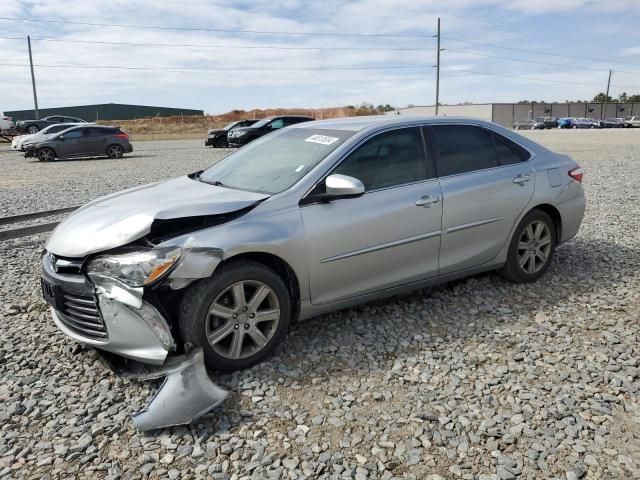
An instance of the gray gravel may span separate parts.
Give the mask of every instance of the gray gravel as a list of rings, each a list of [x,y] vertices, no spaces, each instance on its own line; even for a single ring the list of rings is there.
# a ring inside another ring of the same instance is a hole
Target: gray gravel
[[[50,163],[42,163],[32,158],[25,159],[22,154],[11,150],[7,144],[0,144],[0,216],[34,212],[83,204],[97,197],[131,187],[193,172],[213,164],[232,150],[226,149],[213,149],[203,147],[204,140],[175,141],[133,142],[134,152],[119,159],[99,158],[57,161]]]
[[[256,368],[218,379],[233,392],[224,405],[189,428],[174,428],[146,435],[136,433],[128,416],[144,404],[153,386],[116,378],[98,360],[95,352],[82,350],[55,329],[39,296],[38,256],[46,236],[42,235],[0,243],[0,469],[0,478],[218,478],[241,479],[283,478],[541,479],[640,479],[639,325],[640,307],[640,203],[639,186],[640,130],[627,131],[534,132],[529,135],[554,149],[573,155],[586,169],[585,186],[590,204],[579,236],[560,248],[551,270],[537,284],[513,285],[490,274],[320,317],[298,324],[274,357]],[[135,159],[135,177],[116,170],[105,179],[96,176],[110,170],[75,161],[72,167],[51,164],[68,174],[78,168],[94,171],[95,178],[77,173],[73,183],[49,173],[43,189],[16,186],[21,195],[12,201],[3,190],[1,202],[18,213],[27,210],[26,198],[61,207],[121,187],[200,168],[216,153],[189,142],[167,142],[163,145],[189,147],[184,154],[177,149],[171,157],[158,156]],[[23,164],[1,156],[4,182],[15,169],[26,178]],[[66,184],[62,194],[54,187]],[[160,144],[147,143],[149,151]]]

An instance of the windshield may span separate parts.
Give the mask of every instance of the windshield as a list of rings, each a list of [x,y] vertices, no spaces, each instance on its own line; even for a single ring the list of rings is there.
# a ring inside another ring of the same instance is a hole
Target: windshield
[[[47,127],[40,131],[41,134],[50,134],[57,133],[70,128],[73,125],[54,125]]]
[[[253,124],[252,127],[260,127],[264,126],[270,122],[275,118],[273,117],[267,117]]]
[[[349,131],[299,128],[290,128],[264,136],[238,150],[203,172],[199,177],[201,181],[226,187],[272,194],[288,189],[303,177],[330,153],[356,132]]]
[[[224,127],[223,130],[227,131],[232,129],[234,127],[240,123],[241,122],[237,121],[229,124]]]

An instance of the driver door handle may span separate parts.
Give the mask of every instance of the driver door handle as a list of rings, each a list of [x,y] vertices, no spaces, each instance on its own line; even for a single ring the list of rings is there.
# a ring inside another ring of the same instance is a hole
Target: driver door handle
[[[417,206],[421,206],[422,207],[429,208],[434,204],[440,202],[440,196],[438,195],[425,195],[415,202],[416,207]]]
[[[524,175],[520,174],[513,179],[513,183],[522,186],[527,182],[530,181],[530,175]]]

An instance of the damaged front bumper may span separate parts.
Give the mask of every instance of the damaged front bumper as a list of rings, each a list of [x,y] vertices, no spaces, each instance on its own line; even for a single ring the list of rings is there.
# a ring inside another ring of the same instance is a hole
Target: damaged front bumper
[[[134,361],[156,366],[153,374],[145,379],[153,379],[165,376],[165,381],[144,410],[133,417],[136,427],[142,431],[189,423],[221,403],[228,393],[212,382],[207,375],[202,350],[196,350],[180,356],[168,354],[175,352],[176,345],[167,321],[156,307],[142,298],[143,290],[113,286],[95,287],[81,271],[82,262],[57,258],[45,252],[42,259],[42,290],[45,300],[50,304],[53,320],[59,329],[78,342]],[[188,279],[179,276],[199,270],[187,262],[177,273],[176,285],[184,286],[190,283]]]
[[[54,323],[66,334],[79,342],[136,360],[156,365],[162,365],[174,343],[168,323],[154,306],[140,298],[140,309],[108,297],[109,293],[103,289],[96,289],[79,270],[73,274],[74,265],[66,265],[61,268],[56,264],[57,260],[46,253],[43,257],[42,282],[43,297],[50,304]],[[120,297],[129,300],[123,292]],[[66,273],[55,271],[64,268]],[[135,298],[134,294],[128,293]]]

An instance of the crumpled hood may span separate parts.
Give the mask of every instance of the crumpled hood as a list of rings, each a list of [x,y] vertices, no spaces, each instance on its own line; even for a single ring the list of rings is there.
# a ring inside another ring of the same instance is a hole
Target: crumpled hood
[[[229,213],[248,207],[270,195],[219,187],[200,182],[185,176],[163,182],[136,187],[96,199],[74,212],[53,231],[46,245],[47,250],[59,256],[77,258],[123,245],[140,238],[149,233],[153,221],[205,215],[213,215]]]

